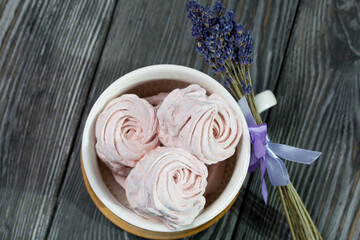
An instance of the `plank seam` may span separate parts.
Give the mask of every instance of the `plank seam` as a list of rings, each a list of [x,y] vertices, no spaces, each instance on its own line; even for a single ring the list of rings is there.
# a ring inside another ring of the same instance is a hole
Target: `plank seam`
[[[88,99],[91,91],[92,87],[94,84],[95,77],[98,71],[102,56],[103,56],[105,47],[107,42],[110,30],[111,27],[113,22],[115,10],[118,4],[118,0],[115,0],[115,3],[113,8],[111,11],[110,16],[110,20],[105,32],[104,36],[105,36],[102,44],[100,48],[100,53],[94,68],[94,70],[89,88],[86,94],[86,98],[84,99]],[[54,197],[56,201],[52,212],[50,218],[49,223],[47,227],[45,235],[45,239],[48,239],[53,222],[55,218],[59,203],[59,199],[58,198],[64,186],[65,179],[68,167],[70,162],[71,154],[69,154],[65,161],[64,170],[61,176],[61,178],[58,190],[56,192]],[[81,123],[82,118],[84,117],[85,111],[85,106],[84,104],[82,111],[81,111],[79,120],[75,131],[74,136],[76,136],[79,134]],[[69,153],[72,153],[76,144],[76,138],[74,137],[70,146],[70,150]]]
[[[285,58],[286,58],[288,54],[288,50],[290,43],[291,37],[293,34],[295,28],[295,24],[297,21],[300,4],[300,2],[303,0],[299,0],[298,4],[297,5],[294,17],[290,31],[289,37],[288,37],[284,53],[284,56],[281,63],[279,71],[277,77],[276,76],[277,81],[274,87],[274,90],[275,94],[278,88],[280,77],[282,74],[285,64]],[[270,114],[272,109],[269,110],[269,116]]]
[[[276,77],[277,81],[274,87],[274,91],[275,93],[277,89],[279,84],[279,79],[283,70],[286,56],[287,56],[288,50],[290,44],[290,40],[295,28],[296,19],[297,19],[301,0],[299,0],[298,5],[297,3],[296,9],[292,23],[289,36],[286,42],[286,45],[283,57],[281,63],[279,71]],[[231,240],[236,240],[236,233],[238,230],[238,226],[239,226],[242,213],[244,210],[245,205],[243,202],[240,206],[237,219],[235,225],[235,227],[231,235]],[[248,198],[248,196],[252,182],[254,174],[255,173],[251,173],[249,177],[249,180],[244,192],[243,198],[244,200],[242,201],[246,201],[246,198]],[[270,109],[264,120],[270,119],[269,118],[272,109]]]

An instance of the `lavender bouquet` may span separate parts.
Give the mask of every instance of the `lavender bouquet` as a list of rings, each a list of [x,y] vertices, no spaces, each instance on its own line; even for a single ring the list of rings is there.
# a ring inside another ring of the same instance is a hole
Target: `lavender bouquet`
[[[309,164],[316,160],[322,153],[297,148],[272,142],[266,132],[268,127],[263,122],[256,108],[250,72],[250,68],[253,60],[251,57],[254,45],[254,40],[250,31],[246,30],[243,25],[236,22],[232,9],[226,12],[224,7],[221,2],[217,1],[212,9],[201,5],[195,1],[190,1],[187,5],[188,18],[192,21],[191,33],[196,42],[196,49],[208,64],[214,73],[220,75],[222,83],[238,102],[243,112],[249,126],[249,131],[253,148],[249,168],[249,172],[255,171],[259,166],[261,173],[261,179],[262,195],[267,205],[267,189],[264,177],[266,172],[272,185],[276,186],[290,229],[293,239],[322,239],[320,234],[296,190],[290,181],[287,170],[283,162],[279,157],[295,162]]]

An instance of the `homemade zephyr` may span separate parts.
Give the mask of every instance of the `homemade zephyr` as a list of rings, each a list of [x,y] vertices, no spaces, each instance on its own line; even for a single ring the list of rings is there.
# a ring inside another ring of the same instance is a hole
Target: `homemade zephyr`
[[[144,99],[132,94],[125,94],[109,102],[96,121],[96,151],[99,157],[111,171],[116,181],[125,189],[127,199],[131,207],[136,213],[150,221],[162,221],[169,229],[175,229],[192,223],[196,217],[204,208],[206,201],[205,195],[215,191],[219,182],[210,179],[219,179],[220,176],[208,178],[208,167],[212,174],[223,175],[224,167],[218,164],[234,154],[242,133],[242,128],[240,118],[230,107],[222,97],[216,94],[206,95],[206,90],[194,84],[182,89],[176,89],[168,93],[164,93]]]

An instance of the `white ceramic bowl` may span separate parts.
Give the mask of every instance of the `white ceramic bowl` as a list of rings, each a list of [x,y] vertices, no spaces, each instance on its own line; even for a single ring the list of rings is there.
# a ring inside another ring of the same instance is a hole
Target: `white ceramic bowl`
[[[181,231],[196,228],[201,225],[210,221],[219,214],[224,211],[229,204],[233,201],[240,189],[247,173],[250,156],[250,142],[247,124],[241,111],[236,102],[224,87],[211,77],[199,71],[187,67],[175,65],[154,65],[135,70],[118,79],[105,90],[96,101],[89,114],[84,129],[82,141],[82,150],[81,150],[83,165],[88,181],[93,191],[106,208],[123,220],[137,227],[151,231],[162,232],[168,232]],[[204,210],[194,221],[192,224],[176,230],[170,230],[161,223],[157,223],[151,222],[139,216],[126,206],[126,198],[119,196],[115,197],[111,192],[104,181],[104,177],[101,172],[95,150],[95,126],[96,118],[110,100],[130,91],[131,92],[143,91],[142,95],[146,95],[148,91],[155,94],[151,88],[159,88],[158,92],[163,91],[163,87],[175,88],[177,84],[197,84],[206,89],[208,94],[215,93],[219,94],[228,102],[232,109],[240,115],[241,119],[243,133],[234,158],[234,163],[227,183],[219,196],[209,205]]]

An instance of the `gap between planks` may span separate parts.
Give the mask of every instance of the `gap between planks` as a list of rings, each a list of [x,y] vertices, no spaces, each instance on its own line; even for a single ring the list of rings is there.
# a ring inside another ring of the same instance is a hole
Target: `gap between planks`
[[[298,17],[299,8],[301,0],[299,0],[297,4],[293,20],[291,26],[290,33],[287,39],[284,53],[281,64],[280,63],[280,68],[276,78],[277,80],[274,89],[275,93],[279,85],[281,73],[282,73],[284,66],[285,59],[287,55],[291,37],[294,31],[294,27],[297,19]],[[233,231],[231,237],[232,240],[234,239],[235,240],[237,236],[236,235],[240,221],[242,213],[244,209],[245,204],[241,204],[239,211],[238,217]],[[252,172],[249,177],[249,180],[245,189],[243,197],[243,201],[247,201],[245,200],[249,197],[248,196],[254,175]],[[271,113],[272,109],[270,109],[264,119],[265,123],[267,118],[268,119]]]
[[[91,82],[88,90],[86,94],[86,100],[89,97],[95,78],[101,59],[102,58],[107,41],[110,29],[113,22],[114,14],[116,8],[118,4],[118,0],[115,0],[115,3],[111,12],[110,20],[106,29],[103,40],[103,43],[101,44],[100,53],[95,65],[93,73],[91,78]],[[48,239],[49,234],[58,208],[59,202],[59,201],[58,197],[62,190],[67,170],[69,165],[71,154],[69,154],[65,161],[65,165],[63,173],[62,173],[59,187],[54,197],[56,202],[55,203],[53,210],[50,217],[49,223],[47,227],[45,235],[45,239]],[[81,124],[81,120],[83,117],[85,113],[85,108],[86,104],[85,104],[82,109],[78,123],[76,129],[73,136],[77,136],[79,133]],[[77,139],[74,137],[71,143],[70,149],[70,153],[72,153]]]

